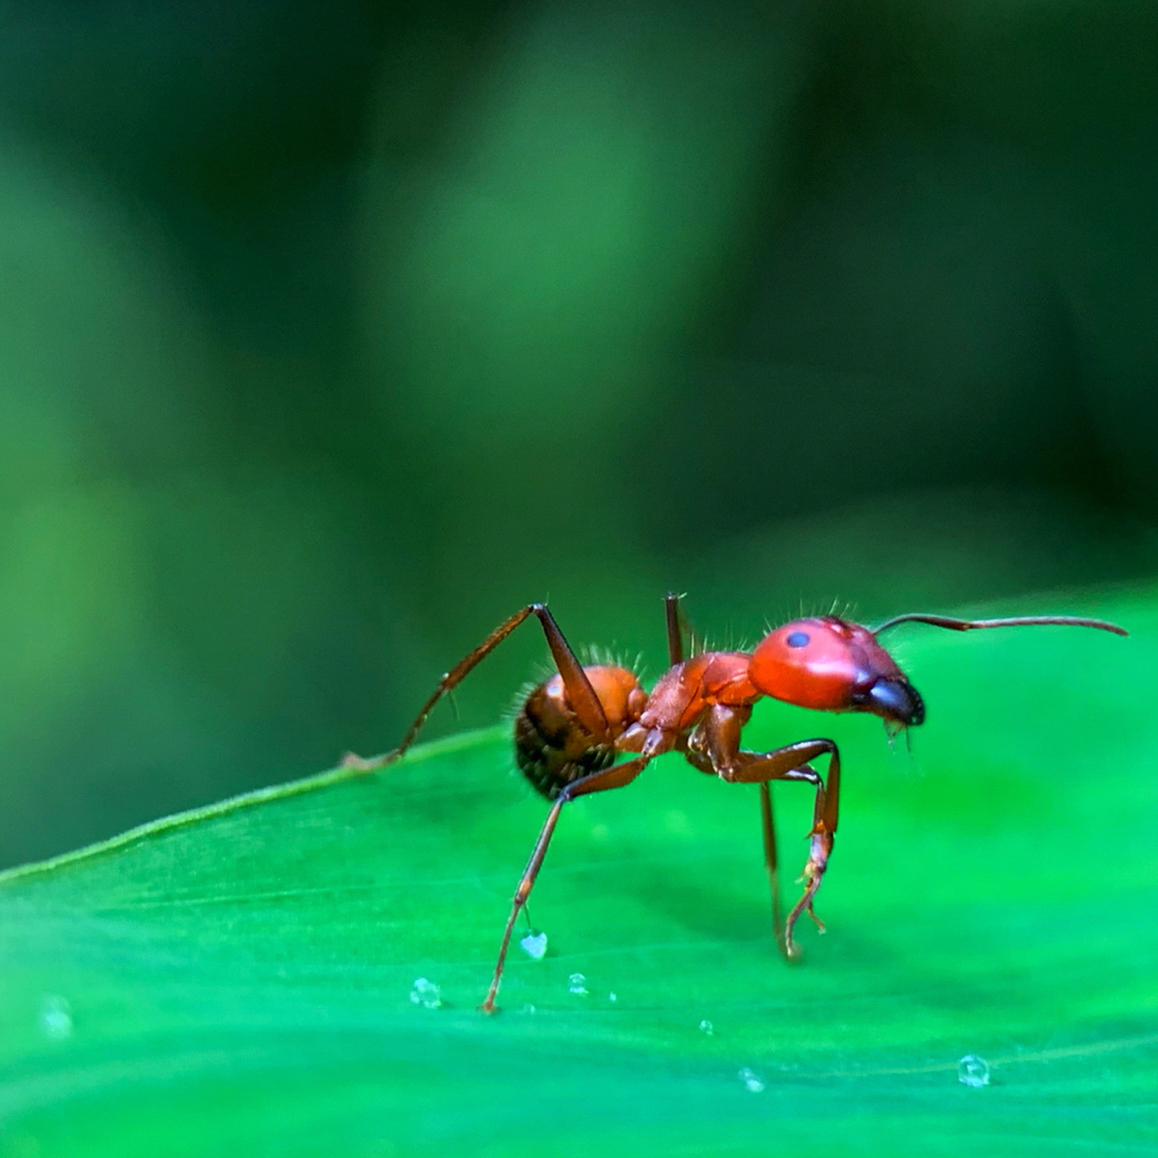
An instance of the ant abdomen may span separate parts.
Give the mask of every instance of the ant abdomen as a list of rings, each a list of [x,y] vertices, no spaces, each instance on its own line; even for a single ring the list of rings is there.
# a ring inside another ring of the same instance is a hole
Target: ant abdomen
[[[574,719],[560,723],[546,705],[541,685],[529,697],[515,721],[515,746],[517,766],[538,793],[553,801],[564,787],[592,773],[608,767],[614,760],[615,752],[611,746],[600,744]]]
[[[634,674],[622,668],[601,665],[584,668],[585,673],[602,707],[610,733],[609,743],[592,734],[580,719],[568,699],[561,675],[557,675],[537,686],[525,700],[515,720],[514,734],[517,765],[537,792],[553,801],[567,785],[610,766],[615,758],[614,740],[639,718],[648,700]]]

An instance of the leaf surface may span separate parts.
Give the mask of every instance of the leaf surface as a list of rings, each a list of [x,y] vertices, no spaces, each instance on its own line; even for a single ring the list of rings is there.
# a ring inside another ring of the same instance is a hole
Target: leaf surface
[[[817,907],[830,932],[801,929],[806,959],[788,967],[772,943],[755,790],[723,785],[666,756],[630,787],[568,805],[529,907],[549,950],[535,961],[514,944],[496,1018],[479,1015],[512,891],[546,810],[513,771],[505,728],[428,745],[376,775],[341,770],[158,822],[108,843],[0,876],[0,1156],[563,1154],[960,1154],[970,1145],[998,1155],[1154,1153],[1158,1060],[1158,779],[1151,774],[1158,732],[1149,703],[1158,621],[1152,598],[1123,598],[1107,609],[1133,631],[1128,641],[1070,628],[957,635],[906,628],[899,657],[930,705],[929,723],[892,751],[871,719],[825,717],[764,704],[749,730],[753,747],[829,733],[841,743],[847,771],[840,836]],[[804,862],[810,803],[805,785],[776,788],[781,845],[791,870]],[[990,1084],[973,1089],[958,1081],[958,1060],[969,1053],[989,1061]],[[440,1009],[410,1000],[417,978],[441,987]]]

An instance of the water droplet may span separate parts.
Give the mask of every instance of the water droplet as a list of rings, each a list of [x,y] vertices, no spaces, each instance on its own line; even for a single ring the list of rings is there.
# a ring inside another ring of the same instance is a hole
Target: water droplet
[[[588,991],[586,987],[586,979],[584,974],[576,972],[570,975],[568,981],[569,992],[575,995],[584,996],[588,995]]]
[[[414,981],[409,997],[412,1003],[428,1009],[439,1009],[442,1005],[441,990],[438,985],[424,977],[420,977]]]
[[[547,934],[533,930],[520,939],[520,946],[528,956],[535,960],[542,960],[546,954],[548,941]]]
[[[43,1036],[50,1041],[61,1041],[69,1039],[73,1032],[73,1022],[70,1002],[66,998],[56,995],[51,995],[43,998],[39,1007],[38,1023]]]
[[[617,1002],[617,994],[614,992],[610,992],[608,996],[608,1000],[612,1003]]]
[[[523,1013],[534,1014],[536,1011],[536,1007],[530,1003],[526,1003],[523,1007]]]
[[[990,1078],[990,1069],[988,1063],[978,1055],[968,1054],[960,1059],[958,1065],[958,1078],[961,1083],[973,1088],[980,1088],[989,1084]]]
[[[710,1020],[704,1019],[699,1024],[699,1030],[708,1036],[712,1036],[714,1033],[714,1028],[713,1024]]]
[[[758,1093],[764,1091],[765,1085],[763,1081],[756,1072],[747,1067],[743,1067],[738,1072],[738,1076],[741,1081],[749,1092]]]

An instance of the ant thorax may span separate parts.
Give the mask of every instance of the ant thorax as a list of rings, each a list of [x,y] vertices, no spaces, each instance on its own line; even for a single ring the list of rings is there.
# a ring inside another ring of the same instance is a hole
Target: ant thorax
[[[751,705],[763,694],[753,686],[749,676],[750,655],[742,652],[705,652],[669,669],[653,688],[647,707],[640,719],[641,727],[669,732],[682,732],[692,727],[708,707],[715,704],[738,707]]]

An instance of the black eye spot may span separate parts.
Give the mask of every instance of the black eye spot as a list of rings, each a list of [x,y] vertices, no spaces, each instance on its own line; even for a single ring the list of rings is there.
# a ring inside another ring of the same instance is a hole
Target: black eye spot
[[[810,638],[809,634],[803,631],[794,631],[786,637],[785,641],[788,646],[794,648],[801,648],[807,646],[810,642]]]

